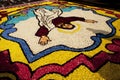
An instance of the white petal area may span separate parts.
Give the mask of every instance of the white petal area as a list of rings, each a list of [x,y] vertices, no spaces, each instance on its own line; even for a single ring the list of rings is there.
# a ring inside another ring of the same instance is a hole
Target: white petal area
[[[87,19],[90,19],[98,21],[98,23],[88,23],[80,21],[75,21],[71,23],[74,25],[76,25],[76,28],[72,30],[63,30],[56,28],[51,31],[50,32],[48,36],[49,36],[52,41],[47,44],[48,45],[43,46],[39,44],[38,43],[39,37],[35,36],[36,31],[39,29],[38,22],[36,18],[34,17],[31,18],[23,21],[21,21],[14,26],[14,27],[18,29],[17,30],[16,32],[10,34],[10,36],[12,36],[20,38],[25,40],[29,46],[33,53],[34,54],[36,54],[50,47],[57,45],[63,45],[74,48],[84,48],[89,46],[93,44],[94,42],[95,41],[91,40],[91,36],[96,36],[96,33],[108,34],[110,33],[112,29],[106,24],[106,21],[110,19],[111,18],[106,17],[101,15],[95,14],[90,10],[89,11],[85,11],[80,9],[77,9],[73,10],[69,12],[65,12],[60,16],[68,17],[70,16],[83,17]]]

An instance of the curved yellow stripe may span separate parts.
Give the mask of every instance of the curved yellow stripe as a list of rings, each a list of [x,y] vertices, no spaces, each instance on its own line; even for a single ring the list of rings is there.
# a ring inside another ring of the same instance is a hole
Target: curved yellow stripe
[[[75,29],[70,30],[58,28],[58,31],[64,33],[68,34],[72,34],[77,32],[80,31],[80,24],[73,22],[72,23],[74,26],[75,24]]]
[[[0,73],[0,78],[2,78],[6,77],[11,79],[12,80],[17,80],[15,75],[14,75],[10,73],[6,73],[8,72],[4,73]]]
[[[1,21],[0,19],[0,24],[1,24],[6,21],[7,21],[7,17],[4,17],[4,19],[3,17]]]

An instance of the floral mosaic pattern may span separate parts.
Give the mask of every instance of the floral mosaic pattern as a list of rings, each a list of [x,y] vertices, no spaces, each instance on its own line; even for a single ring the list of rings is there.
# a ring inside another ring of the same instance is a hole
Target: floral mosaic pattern
[[[83,69],[84,73],[84,75],[93,74],[95,74],[95,77],[97,77],[96,74],[98,72],[102,70],[100,69],[105,69],[105,66],[109,64],[110,63],[111,65],[115,64],[119,67],[120,61],[120,46],[119,31],[120,33],[119,24],[119,12],[98,8],[77,4],[68,2],[51,2],[55,4],[56,5],[50,4],[48,4],[54,6],[65,3],[67,4],[64,6],[61,5],[62,7],[63,8],[73,5],[79,6],[83,8],[85,8],[85,10],[93,10],[94,12],[103,16],[106,16],[112,19],[107,22],[107,23],[112,29],[112,35],[105,35],[97,34],[98,38],[103,38],[98,46],[94,48],[89,50],[81,51],[80,50],[76,51],[73,49],[66,51],[68,49],[64,47],[66,50],[61,51],[54,49],[54,51],[52,52],[48,52],[50,53],[49,55],[44,52],[41,54],[25,54],[25,48],[22,48],[20,41],[22,41],[22,44],[27,42],[21,39],[14,38],[14,42],[12,37],[9,37],[8,33],[10,29],[14,31],[17,29],[12,29],[12,27],[16,24],[6,24],[6,19],[4,22],[4,20],[7,16],[7,20],[11,20],[12,18],[17,19],[17,17],[21,16],[25,17],[26,15],[29,16],[29,7],[25,8],[16,10],[17,14],[15,14],[9,15],[15,11],[8,12],[7,10],[5,11],[0,11],[0,20],[2,21],[0,25],[0,79],[4,79],[23,80],[38,80],[51,79],[55,80],[58,79],[58,80],[62,78],[62,79],[69,80],[77,79],[74,77],[78,77],[75,72],[80,68],[84,66],[86,67]],[[108,79],[119,79],[119,73],[115,72],[117,76],[112,78],[105,78]],[[90,78],[102,80],[104,78],[101,78],[102,76],[98,78],[94,78],[93,76],[89,76],[89,78],[88,77],[85,79],[90,79]],[[59,55],[57,54],[63,54],[60,56],[58,56],[58,58],[61,57],[57,62],[56,58],[57,59],[55,55]],[[42,58],[45,62],[40,63],[36,61],[42,60]],[[54,75],[54,74],[58,76],[54,77],[49,78],[48,76]],[[66,79],[73,74],[74,74],[77,76],[72,76],[72,78]],[[92,73],[85,73],[88,71],[84,69],[86,68]],[[13,44],[17,45],[16,49],[12,47],[13,46],[15,46]],[[64,59],[64,57],[66,57],[69,59]],[[100,40],[98,39],[97,39],[96,42]],[[66,56],[65,54],[70,54]],[[26,47],[26,51],[28,47]],[[100,12],[103,11],[104,13]],[[31,9],[32,7],[32,6],[30,7]],[[56,62],[53,61],[56,60]],[[80,72],[81,71],[77,72],[80,73]],[[39,3],[38,6],[40,5]],[[55,48],[57,47],[52,47]],[[41,57],[39,56],[42,55]],[[53,58],[54,60],[51,59]],[[60,62],[63,61],[65,62]],[[60,76],[62,77],[57,77]],[[6,45],[7,43],[7,47]],[[71,53],[71,57],[70,55]],[[23,58],[22,56],[23,54]],[[119,68],[118,69],[119,72]]]

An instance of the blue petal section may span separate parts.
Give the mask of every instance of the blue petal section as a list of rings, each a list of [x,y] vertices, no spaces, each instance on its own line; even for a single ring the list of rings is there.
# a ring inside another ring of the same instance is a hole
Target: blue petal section
[[[15,15],[11,16],[9,16],[8,18],[9,20],[5,23],[8,24],[15,24],[19,22],[19,21],[23,21],[35,16],[31,8],[25,16],[12,17]]]
[[[15,24],[9,24],[7,25],[4,23],[0,25],[0,28],[4,30],[12,28],[14,25]]]
[[[88,51],[94,49],[99,46],[101,42],[101,38],[107,38],[113,36],[115,33],[115,29],[112,24],[112,22],[116,20],[115,18],[111,18],[111,19],[107,21],[107,24],[111,27],[112,31],[111,33],[106,35],[101,34],[99,33],[95,35],[97,36],[92,36],[91,38],[94,42],[92,45],[84,48],[71,48],[67,46],[63,45],[59,45],[53,46],[36,54],[34,55],[30,48],[29,47],[25,40],[18,38],[10,36],[9,35],[9,34],[15,32],[16,30],[16,29],[12,27],[17,23],[21,21],[26,20],[30,18],[35,16],[33,12],[33,9],[29,9],[28,13],[24,16],[20,16],[15,18],[16,17],[10,16],[8,17],[8,21],[4,23],[1,25],[0,24],[0,28],[4,29],[4,32],[2,34],[3,37],[10,40],[17,42],[21,45],[22,51],[23,49],[24,54],[29,62],[32,62],[42,57],[52,53],[52,52],[61,50],[72,51],[77,52]],[[76,7],[72,6],[74,7],[68,7],[63,9],[62,8],[63,12],[68,12],[77,8],[79,7]],[[56,7],[46,6],[41,6],[47,9],[52,9]],[[89,9],[85,9],[81,8],[79,9],[87,10]],[[97,13],[93,11],[96,15]]]

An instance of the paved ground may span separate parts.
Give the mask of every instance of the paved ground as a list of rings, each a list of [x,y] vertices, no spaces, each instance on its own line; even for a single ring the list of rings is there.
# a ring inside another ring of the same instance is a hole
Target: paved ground
[[[98,6],[99,7],[103,7],[111,9],[119,10],[120,12],[120,0],[69,0],[67,1],[71,1],[85,4],[90,5]]]

